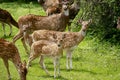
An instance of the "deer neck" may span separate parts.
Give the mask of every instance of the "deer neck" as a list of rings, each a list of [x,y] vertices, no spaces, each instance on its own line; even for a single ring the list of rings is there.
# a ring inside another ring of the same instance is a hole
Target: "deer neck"
[[[31,33],[30,32],[32,31],[27,30],[29,31],[24,31],[24,38],[27,43],[29,43],[29,42],[32,38]]]
[[[17,28],[19,28],[18,24],[11,16],[11,21],[12,25],[13,25]]]
[[[21,77],[19,78],[22,80],[26,80],[26,77],[21,78]]]
[[[18,65],[20,64],[18,63],[22,63],[21,60],[20,56],[19,55],[18,50],[14,57],[13,62],[17,69],[18,70],[20,70]]]
[[[64,14],[68,14],[69,11],[65,12],[66,13],[63,12],[59,15],[61,15],[59,21],[61,22],[62,28],[57,29],[60,31],[64,31],[69,21],[69,14],[68,16]]]
[[[69,15],[69,9],[68,9],[64,11],[62,11],[62,15],[68,17]]]
[[[22,65],[21,59],[19,55],[19,53],[17,53],[14,58],[13,61],[14,64],[19,74],[20,78],[20,80],[26,80],[26,76],[22,73],[22,71],[20,67],[20,65]],[[23,76],[24,76],[24,77],[23,78]]]
[[[86,35],[86,30],[81,29],[79,32],[82,37],[85,37]]]
[[[67,16],[69,16],[69,10],[65,10],[67,11],[64,11],[64,15]]]

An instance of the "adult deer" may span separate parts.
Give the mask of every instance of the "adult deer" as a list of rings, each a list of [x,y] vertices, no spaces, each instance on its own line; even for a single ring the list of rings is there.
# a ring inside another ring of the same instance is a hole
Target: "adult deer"
[[[30,54],[29,53],[29,51],[26,46],[25,41],[23,37],[24,36],[23,33],[23,31],[24,33],[23,28],[27,28],[27,31],[29,34],[36,30],[40,30],[44,29],[48,30],[63,31],[65,30],[67,25],[69,21],[69,5],[68,7],[69,2],[63,2],[62,5],[62,12],[58,14],[56,14],[49,16],[42,16],[30,14],[25,16],[20,17],[18,21],[20,31],[19,29],[19,31],[15,37],[13,39],[14,44],[18,39],[23,38],[22,42],[23,42],[24,47],[26,51],[26,53]]]
[[[19,29],[18,24],[13,18],[10,13],[6,10],[4,10],[0,8],[0,21],[2,24],[3,29],[4,33],[4,36],[6,36],[5,28],[5,24],[8,24],[10,26],[10,30],[9,37],[12,33],[12,28],[11,24],[15,26],[17,29],[18,27]]]
[[[32,37],[33,41],[44,40],[48,40],[55,41],[52,39],[56,39],[57,38],[57,39],[61,37],[63,36],[61,35],[64,35],[63,42],[64,40],[63,45],[63,49],[66,51],[67,59],[66,63],[67,61],[66,65],[67,69],[72,69],[72,54],[76,46],[78,46],[81,41],[83,41],[84,37],[85,39],[86,32],[89,26],[87,26],[91,23],[91,19],[87,21],[85,21],[79,20],[79,23],[82,24],[81,30],[78,32],[60,32],[56,31],[42,30],[38,30],[33,32]],[[57,37],[55,37],[56,35]]]
[[[21,60],[17,47],[11,42],[9,42],[3,39],[0,39],[0,59],[1,57],[7,70],[8,76],[8,80],[11,80],[11,75],[10,74],[8,60],[11,60],[15,66],[18,71],[18,72],[20,76],[20,80],[26,80],[27,70],[26,66],[26,62],[22,63]]]
[[[68,28],[70,32],[71,28],[70,25],[71,27],[71,21],[75,18],[78,13],[80,9],[80,1],[76,0],[38,0],[38,4],[39,2],[45,11],[47,15],[49,15],[56,14],[61,12],[61,2],[64,1],[69,1],[70,5],[69,3],[70,6],[69,11],[69,22],[68,26],[69,24]]]

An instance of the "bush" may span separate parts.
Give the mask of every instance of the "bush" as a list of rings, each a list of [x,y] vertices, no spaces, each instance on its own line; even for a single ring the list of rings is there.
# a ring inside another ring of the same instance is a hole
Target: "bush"
[[[102,40],[107,40],[113,43],[120,42],[120,31],[116,29],[117,21],[118,16],[120,16],[120,1],[118,0],[81,0],[81,4],[80,11],[78,15],[78,17],[84,17],[82,18],[89,20],[87,19],[92,18],[93,22],[90,29],[89,30],[90,34],[94,37],[97,37]]]

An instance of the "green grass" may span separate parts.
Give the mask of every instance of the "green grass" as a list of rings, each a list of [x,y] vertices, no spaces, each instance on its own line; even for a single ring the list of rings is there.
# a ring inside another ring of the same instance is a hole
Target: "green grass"
[[[55,80],[120,80],[120,46],[118,45],[112,45],[108,42],[98,42],[100,41],[94,38],[93,39],[89,38],[89,35],[86,36],[86,37],[74,51],[73,58],[73,70],[70,71],[66,70],[66,55],[64,54],[60,61],[61,71],[61,77],[60,77]],[[0,4],[0,8],[2,8],[8,10],[17,21],[19,17],[23,15],[30,14],[28,13],[40,15],[45,15],[45,13],[41,7],[40,8],[39,4],[33,3],[28,4],[13,2],[15,3],[2,3]],[[52,59],[46,58],[45,61],[47,69],[48,69],[52,76],[50,76],[46,75],[45,71],[41,69],[41,68],[38,63],[39,61],[39,59],[34,60],[32,63],[32,67],[30,67],[28,72],[27,79],[28,80],[54,80],[53,76],[54,70],[52,62]],[[17,48],[18,47],[22,61],[25,60],[27,61],[28,59],[22,44],[20,40],[19,39],[16,43]],[[2,61],[2,59],[0,59],[0,80],[7,80],[7,72]],[[10,70],[12,78],[12,80],[19,80],[19,76],[14,66],[10,61]],[[0,28],[0,37],[10,41],[12,41],[13,36],[18,32],[18,29],[14,27],[13,28],[13,33],[11,37],[3,37],[3,31],[1,26]],[[9,27],[6,27],[7,35],[9,32]],[[8,26],[7,24],[6,26]]]

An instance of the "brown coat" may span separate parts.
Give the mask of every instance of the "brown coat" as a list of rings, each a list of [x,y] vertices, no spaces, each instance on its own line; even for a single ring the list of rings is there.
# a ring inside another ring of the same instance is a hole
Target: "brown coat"
[[[8,74],[8,79],[11,79],[10,75],[9,68],[8,60],[11,60],[17,69],[19,73],[20,77],[20,80],[26,80],[27,71],[26,66],[26,64],[21,62],[21,60],[17,47],[11,42],[9,42],[3,39],[0,39],[0,58],[2,58],[6,67]]]

